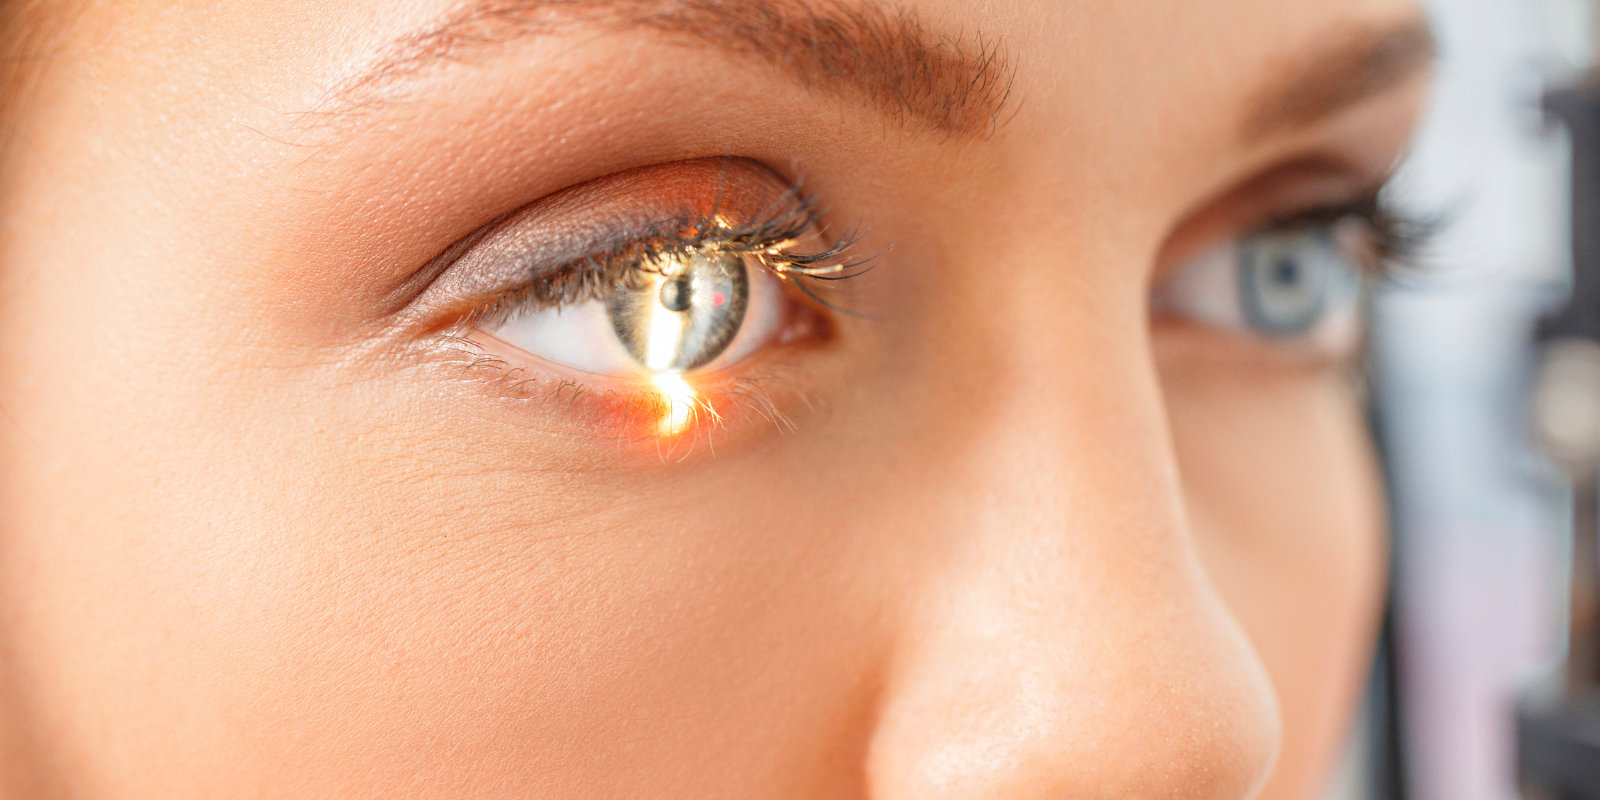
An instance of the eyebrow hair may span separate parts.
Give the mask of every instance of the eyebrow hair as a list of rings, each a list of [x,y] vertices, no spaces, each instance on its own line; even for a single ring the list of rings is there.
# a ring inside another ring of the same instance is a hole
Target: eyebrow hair
[[[1437,54],[1435,40],[1427,21],[1419,16],[1389,27],[1358,27],[1334,36],[1328,43],[1296,52],[1280,60],[1272,71],[1285,77],[1270,83],[1256,95],[1244,118],[1240,137],[1248,143],[1296,130],[1334,115],[1362,101],[1397,88],[1429,69]]]
[[[891,7],[878,0],[847,2],[843,0],[478,0],[458,9],[433,27],[403,39],[377,65],[334,94],[340,105],[362,106],[409,77],[442,63],[465,62],[516,39],[545,35],[579,24],[598,25],[617,30],[645,28],[692,43],[763,61],[786,72],[809,89],[862,98],[903,123],[911,119],[944,134],[963,137],[991,135],[1010,94],[1012,73],[999,44],[976,34],[972,39],[935,35],[909,10]]]

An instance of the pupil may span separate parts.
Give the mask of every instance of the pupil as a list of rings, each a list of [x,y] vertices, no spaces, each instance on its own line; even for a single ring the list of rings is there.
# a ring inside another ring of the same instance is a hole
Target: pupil
[[[692,285],[688,276],[678,276],[663,283],[660,292],[660,301],[662,306],[673,312],[683,312],[688,311],[692,303]]]
[[[1274,278],[1279,284],[1287,285],[1298,283],[1300,278],[1300,270],[1297,262],[1291,258],[1284,258],[1277,262],[1274,269]]]

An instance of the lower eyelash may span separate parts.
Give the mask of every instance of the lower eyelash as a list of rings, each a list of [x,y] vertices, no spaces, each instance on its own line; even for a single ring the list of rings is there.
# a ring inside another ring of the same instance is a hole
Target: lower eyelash
[[[734,430],[745,419],[754,418],[783,434],[797,431],[797,424],[782,411],[777,394],[796,392],[795,381],[786,380],[786,370],[771,365],[753,374],[731,376],[696,386],[691,422],[679,430],[664,434],[659,428],[668,400],[652,386],[600,387],[575,378],[542,373],[530,367],[518,365],[484,348],[480,343],[464,337],[441,336],[442,360],[430,362],[451,364],[456,377],[464,377],[506,399],[560,406],[564,417],[575,419],[585,434],[600,439],[653,448],[665,455],[687,455],[702,443],[714,452],[717,436]],[[809,405],[807,397],[799,396],[801,403]]]

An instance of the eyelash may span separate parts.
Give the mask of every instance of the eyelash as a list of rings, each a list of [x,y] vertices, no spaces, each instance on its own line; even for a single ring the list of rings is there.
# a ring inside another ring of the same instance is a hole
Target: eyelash
[[[605,298],[609,292],[650,271],[652,265],[674,255],[693,251],[741,254],[826,308],[841,310],[817,295],[808,281],[838,282],[864,274],[875,256],[853,261],[848,256],[862,237],[860,226],[853,227],[826,249],[813,253],[798,253],[792,248],[810,231],[824,231],[822,208],[797,182],[772,203],[773,213],[764,213],[747,222],[732,225],[714,203],[711,212],[696,217],[682,216],[653,225],[647,234],[614,249],[587,257],[493,298],[467,314],[455,327],[461,332],[501,323],[528,309],[563,307]]]
[[[1396,207],[1385,200],[1382,190],[1369,193],[1352,201],[1316,207],[1273,220],[1254,229],[1258,231],[1280,231],[1310,228],[1325,228],[1346,220],[1354,219],[1362,223],[1368,235],[1369,251],[1363,265],[1369,278],[1382,279],[1394,277],[1397,272],[1417,266],[1418,260],[1442,225],[1442,220],[1437,216],[1424,215]]]

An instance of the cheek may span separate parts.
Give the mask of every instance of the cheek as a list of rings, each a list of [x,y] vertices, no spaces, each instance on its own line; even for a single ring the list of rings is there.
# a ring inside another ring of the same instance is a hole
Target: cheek
[[[1340,750],[1367,667],[1381,603],[1384,550],[1380,494],[1375,460],[1348,380],[1335,374],[1233,364],[1200,365],[1174,360],[1164,369],[1165,390],[1197,549],[1216,587],[1247,632],[1273,679],[1284,713],[1284,749],[1263,798],[1315,796]]]
[[[627,796],[696,796],[693,780],[714,773],[741,796],[760,796],[767,775],[818,772],[806,759],[855,758],[864,690],[849,684],[873,654],[829,646],[839,637],[873,641],[866,607],[815,564],[853,561],[830,553],[851,537],[780,539],[751,532],[812,527],[775,470],[716,463],[738,471],[738,487],[772,502],[728,502],[730,481],[690,477],[646,491],[623,472],[550,470],[558,445],[528,453],[530,434],[468,437],[469,413],[416,407],[375,386],[312,386],[288,379],[233,398],[217,387],[180,420],[153,420],[118,441],[182,442],[182,448],[138,448],[105,465],[105,482],[123,489],[98,496],[82,529],[108,532],[67,552],[72,536],[29,542],[43,571],[22,585],[51,639],[33,641],[40,700],[56,710],[64,752],[85,741],[101,744],[80,756],[119,797],[171,796],[148,781],[183,781],[195,796],[267,795],[293,774],[299,796],[408,796],[445,787],[451,796],[591,795],[601,785]],[[127,485],[128,474],[149,475],[162,489]],[[831,785],[809,796],[840,796]]]

